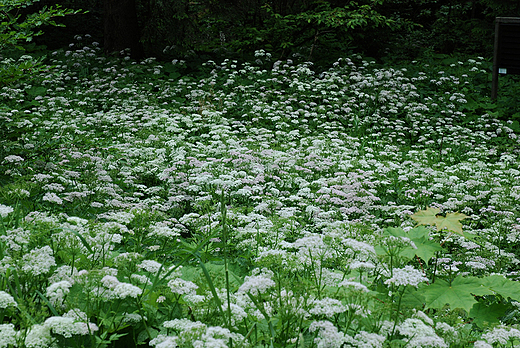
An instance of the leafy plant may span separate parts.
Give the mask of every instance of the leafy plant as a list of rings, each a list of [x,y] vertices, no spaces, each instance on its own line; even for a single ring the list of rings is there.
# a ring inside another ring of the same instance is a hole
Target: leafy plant
[[[13,48],[24,50],[20,42],[27,42],[32,41],[33,37],[44,34],[38,28],[44,25],[60,26],[60,24],[54,21],[53,18],[80,13],[82,10],[71,10],[63,9],[58,5],[49,8],[45,7],[36,13],[32,13],[22,17],[21,10],[30,6],[37,1],[27,0],[9,0],[1,2],[0,6],[1,21],[0,28],[0,49]]]

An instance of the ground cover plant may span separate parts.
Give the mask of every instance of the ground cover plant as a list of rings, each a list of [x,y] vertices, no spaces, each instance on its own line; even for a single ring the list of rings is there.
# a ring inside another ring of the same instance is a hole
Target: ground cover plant
[[[383,67],[357,56],[344,57],[322,72],[305,61],[273,61],[268,53],[258,50],[256,62],[206,62],[198,75],[183,75],[185,62],[157,63],[152,58],[142,62],[102,56],[97,44],[79,40],[66,51],[54,52],[35,74],[1,88],[0,207],[0,347],[478,347],[519,346],[520,286],[517,281],[520,259],[517,243],[520,237],[518,123],[505,120],[475,88],[486,84],[490,65],[481,58],[446,61],[439,65],[413,62],[403,67]]]

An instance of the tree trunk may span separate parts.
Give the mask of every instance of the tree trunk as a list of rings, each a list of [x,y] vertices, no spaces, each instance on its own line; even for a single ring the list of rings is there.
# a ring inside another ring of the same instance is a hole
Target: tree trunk
[[[142,58],[143,54],[143,50],[140,41],[140,30],[138,24],[135,0],[104,0],[104,49],[107,54],[121,51],[128,48],[132,58],[137,59]]]

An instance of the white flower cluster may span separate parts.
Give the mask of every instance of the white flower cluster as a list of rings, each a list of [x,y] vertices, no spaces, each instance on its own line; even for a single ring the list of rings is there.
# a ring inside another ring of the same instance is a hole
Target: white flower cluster
[[[163,222],[158,222],[149,226],[150,230],[148,234],[149,238],[154,236],[159,237],[163,237],[169,239],[175,239],[179,237],[180,235],[180,231],[176,228],[169,227],[167,223]]]
[[[17,303],[12,296],[4,291],[0,291],[0,309],[5,309],[12,306],[13,307],[17,307],[18,305]]]
[[[47,287],[46,295],[50,302],[52,304],[56,307],[64,307],[64,301],[66,296],[70,291],[72,285],[68,280],[65,280],[54,283]]]
[[[198,287],[196,284],[190,281],[187,281],[180,278],[175,278],[177,279],[173,279],[168,282],[168,286],[172,292],[181,295],[190,294],[195,293],[195,292]]]
[[[162,265],[158,262],[153,260],[144,260],[139,264],[138,263],[137,268],[141,270],[144,270],[150,273],[155,274],[158,272]]]
[[[273,275],[273,272],[266,269],[258,270],[260,269],[255,269],[252,276],[246,276],[244,282],[238,290],[238,293],[249,293],[256,296],[259,294],[265,293],[267,290],[275,286],[275,282],[271,279]]]
[[[345,280],[341,282],[337,285],[349,288],[353,288],[353,290],[367,293],[370,291],[366,286],[358,282],[351,281],[347,280]]]
[[[87,322],[86,314],[78,310],[72,310],[60,317],[56,316],[48,318],[44,323],[44,326],[50,329],[54,334],[58,334],[64,337],[69,338],[75,335],[87,335],[100,329],[95,324]]]
[[[30,237],[32,232],[21,227],[13,229],[7,230],[5,234],[0,236],[0,240],[4,242],[7,246],[7,247],[13,251],[18,251],[22,250],[23,246],[29,243]]]
[[[6,347],[16,346],[16,343],[17,333],[15,329],[14,324],[0,324],[0,347],[4,348],[4,347],[8,348]]]
[[[19,163],[25,160],[21,157],[16,155],[9,155],[5,157],[3,163]]]
[[[496,344],[505,345],[509,342],[513,343],[512,342],[520,339],[520,330],[513,328],[509,328],[504,326],[496,327],[491,331],[482,335],[481,338],[491,346],[493,346]],[[477,347],[477,344],[474,345]]]
[[[344,346],[344,344],[352,342],[352,338],[342,332],[338,331],[338,328],[334,326],[331,322],[327,321],[314,321],[309,327],[310,332],[317,332],[317,336],[314,340],[314,342],[318,348],[339,348]]]
[[[155,338],[150,341],[149,345],[156,348],[172,348],[188,346],[199,347],[212,347],[227,348],[230,340],[234,342],[241,342],[245,339],[242,335],[229,331],[228,329],[217,326],[210,327],[198,321],[194,322],[187,319],[176,319],[171,321],[167,321],[163,323],[164,327],[175,331],[177,335],[171,336],[160,334]]]
[[[60,205],[64,202],[63,201],[56,193],[52,192],[46,192],[41,200],[46,201]]]
[[[22,271],[35,276],[48,273],[52,267],[56,265],[55,259],[52,255],[53,251],[50,246],[45,246],[41,248],[36,248],[32,250],[26,254],[22,257]]]
[[[320,300],[313,300],[313,308],[309,309],[309,313],[316,315],[323,315],[329,318],[337,314],[345,312],[347,309],[342,303],[342,302],[336,299],[326,297]]]
[[[31,348],[55,347],[52,343],[55,339],[53,338],[52,334],[60,335],[66,338],[71,338],[76,335],[88,335],[100,329],[95,324],[88,322],[86,314],[77,309],[73,309],[62,316],[54,316],[46,319],[43,324],[34,324],[25,331],[21,331],[17,332],[13,324],[0,324],[0,348],[17,347],[20,342],[21,337],[24,344],[20,346]]]
[[[384,282],[386,284],[392,284],[397,286],[404,285],[402,286],[410,285],[416,287],[423,282],[427,282],[428,280],[421,271],[414,269],[412,266],[408,265],[403,268],[397,269],[399,268],[393,268],[393,276],[389,279]]]
[[[105,295],[109,298],[113,298],[124,299],[128,297],[136,298],[142,294],[143,290],[135,285],[129,283],[121,282],[114,276],[110,275],[105,275],[101,280],[101,284],[109,290]]]
[[[0,217],[4,218],[8,216],[7,215],[13,212],[14,210],[13,208],[2,204],[0,204]]]
[[[426,325],[422,320],[413,318],[407,318],[404,322],[397,326],[397,329],[401,335],[408,337],[402,340],[408,342],[407,347],[418,348],[447,348],[448,346],[444,340],[436,334],[434,329],[430,326]]]

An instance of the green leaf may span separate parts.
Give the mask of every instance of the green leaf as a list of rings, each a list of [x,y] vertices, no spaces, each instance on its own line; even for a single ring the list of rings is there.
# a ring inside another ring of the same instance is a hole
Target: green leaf
[[[520,300],[520,283],[506,278],[500,275],[493,275],[482,279],[482,284],[501,296],[505,298],[505,299],[510,298],[514,300]]]
[[[469,313],[469,317],[474,318],[473,323],[474,323],[481,327],[487,326],[491,324],[499,323],[499,318],[503,317],[508,307],[507,305],[495,303],[488,305],[483,304],[485,303],[477,302],[472,308]]]
[[[27,94],[33,97],[46,95],[47,91],[47,89],[43,87],[39,87],[33,86],[33,87],[27,90],[26,89]]]
[[[401,228],[386,228],[385,232],[393,236],[400,237],[406,237],[413,241],[417,248],[417,249],[410,247],[405,249],[401,251],[400,255],[407,258],[411,259],[415,257],[416,255],[423,260],[428,261],[434,256],[436,252],[442,250],[442,247],[437,243],[429,239],[429,230],[423,226],[418,226],[407,232],[406,232]]]
[[[441,251],[442,247],[438,243],[433,241],[429,239],[429,233],[428,229],[422,226],[419,226],[409,231],[409,238],[413,241],[417,248],[418,249],[407,249],[406,252],[412,252],[420,258],[427,262],[435,255],[437,251]]]
[[[435,225],[436,223],[436,215],[440,213],[440,209],[436,208],[431,208],[429,207],[425,210],[421,210],[412,215],[411,218],[416,221],[419,225]]]
[[[407,286],[404,293],[402,298],[402,302],[406,307],[411,308],[421,308],[423,307],[425,302],[425,298],[422,293],[423,292],[419,291],[413,287],[409,286]]]
[[[462,225],[459,221],[468,217],[464,214],[456,212],[454,213],[450,213],[446,214],[446,217],[442,217],[438,216],[435,218],[437,219],[436,224],[437,228],[439,231],[445,228],[449,231],[451,231],[462,235]]]
[[[443,280],[438,280],[433,284],[428,286],[422,287],[422,293],[426,300],[426,307],[440,309],[447,305],[449,305],[452,309],[457,308],[461,308],[469,312],[476,302],[474,295],[480,296],[494,294],[489,288],[482,285],[481,279],[474,277],[467,277],[457,276],[450,285],[449,283]]]
[[[440,209],[436,208],[432,208],[428,207],[426,210],[422,210],[417,212],[410,217],[420,225],[435,225],[438,231],[443,229],[463,235],[462,230],[462,225],[459,221],[468,217],[464,214],[458,212],[446,214],[446,217],[441,216],[437,215],[440,213]]]

